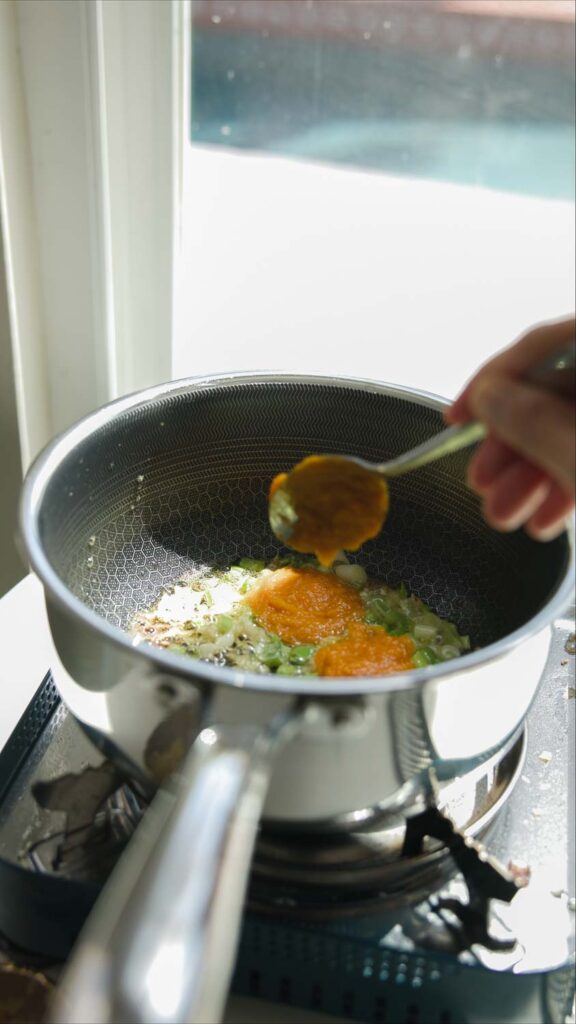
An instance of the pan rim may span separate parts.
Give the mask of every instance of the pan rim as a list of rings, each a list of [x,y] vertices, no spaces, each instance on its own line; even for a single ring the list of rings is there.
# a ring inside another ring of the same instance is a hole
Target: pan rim
[[[564,614],[574,592],[574,529],[567,529],[568,553],[565,575],[542,609],[520,627],[496,642],[440,665],[377,677],[322,677],[280,677],[241,671],[230,667],[215,666],[149,645],[135,645],[127,632],[113,625],[87,606],[69,590],[54,570],[44,551],[39,530],[39,513],[47,486],[55,470],[81,441],[119,416],[160,398],[228,385],[308,383],[334,387],[354,388],[397,397],[440,411],[450,404],[448,400],[427,392],[368,378],[329,376],[325,374],[290,371],[258,370],[193,376],[154,386],[117,399],[89,414],[55,437],[36,458],[28,471],[22,488],[19,510],[19,531],[29,563],[41,581],[47,596],[63,611],[79,621],[87,628],[130,655],[151,662],[161,670],[192,681],[275,694],[315,697],[353,697],[416,688],[425,682],[466,673],[500,658],[550,625],[555,618]]]

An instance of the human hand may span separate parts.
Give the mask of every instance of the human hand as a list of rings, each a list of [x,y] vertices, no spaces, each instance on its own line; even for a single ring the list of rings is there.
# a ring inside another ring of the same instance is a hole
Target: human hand
[[[566,518],[575,505],[575,441],[576,379],[570,396],[562,397],[524,379],[531,370],[567,346],[575,335],[575,320],[571,318],[534,327],[513,345],[485,364],[471,380],[446,414],[448,423],[462,424],[472,419],[480,420],[488,427],[489,435],[469,462],[468,483],[482,498],[484,515],[489,524],[502,531],[511,531],[524,526],[528,534],[538,540],[551,540],[565,529]]]

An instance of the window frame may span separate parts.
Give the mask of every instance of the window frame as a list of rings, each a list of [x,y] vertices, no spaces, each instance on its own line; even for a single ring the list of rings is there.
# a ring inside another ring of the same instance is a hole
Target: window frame
[[[171,377],[173,332],[177,329],[180,288],[181,198],[189,118],[191,10],[189,0],[80,0],[5,0],[0,10],[0,125],[0,196],[16,400],[24,470],[48,439],[87,412],[118,396]],[[154,111],[154,117],[142,117],[142,100]]]

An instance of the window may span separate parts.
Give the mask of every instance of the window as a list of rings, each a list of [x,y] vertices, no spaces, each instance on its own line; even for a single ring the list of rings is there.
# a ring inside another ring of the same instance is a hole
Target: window
[[[574,183],[574,4],[561,2],[469,0],[368,0],[264,0],[200,0],[193,4],[193,103],[192,138],[198,142],[250,149],[407,176],[472,185],[549,198],[573,199]]]
[[[573,305],[574,163],[574,3],[558,0],[311,0],[197,0],[193,3],[191,143],[186,154],[186,278],[190,286],[184,326],[174,350],[174,375],[265,366],[377,377],[451,396],[476,365],[534,321],[567,313]]]
[[[212,0],[6,0],[0,6],[0,191],[18,418],[24,466],[50,436],[105,400],[172,376],[266,367],[377,377],[451,396],[476,364],[535,320],[566,314],[574,304],[574,3],[570,0]]]

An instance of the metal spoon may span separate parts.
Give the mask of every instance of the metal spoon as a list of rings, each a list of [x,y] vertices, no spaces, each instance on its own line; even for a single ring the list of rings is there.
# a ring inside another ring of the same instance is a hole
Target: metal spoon
[[[407,473],[482,440],[487,435],[487,429],[483,423],[473,421],[463,426],[450,427],[409,451],[387,462],[376,464],[357,457],[342,455],[325,457],[355,464],[371,474],[387,479]],[[529,382],[536,383],[556,393],[569,396],[574,394],[574,376],[576,361],[576,340],[564,349],[530,371],[525,378]],[[269,505],[269,521],[274,534],[285,543],[289,543],[299,517],[292,503],[288,490],[283,487],[274,494]]]

